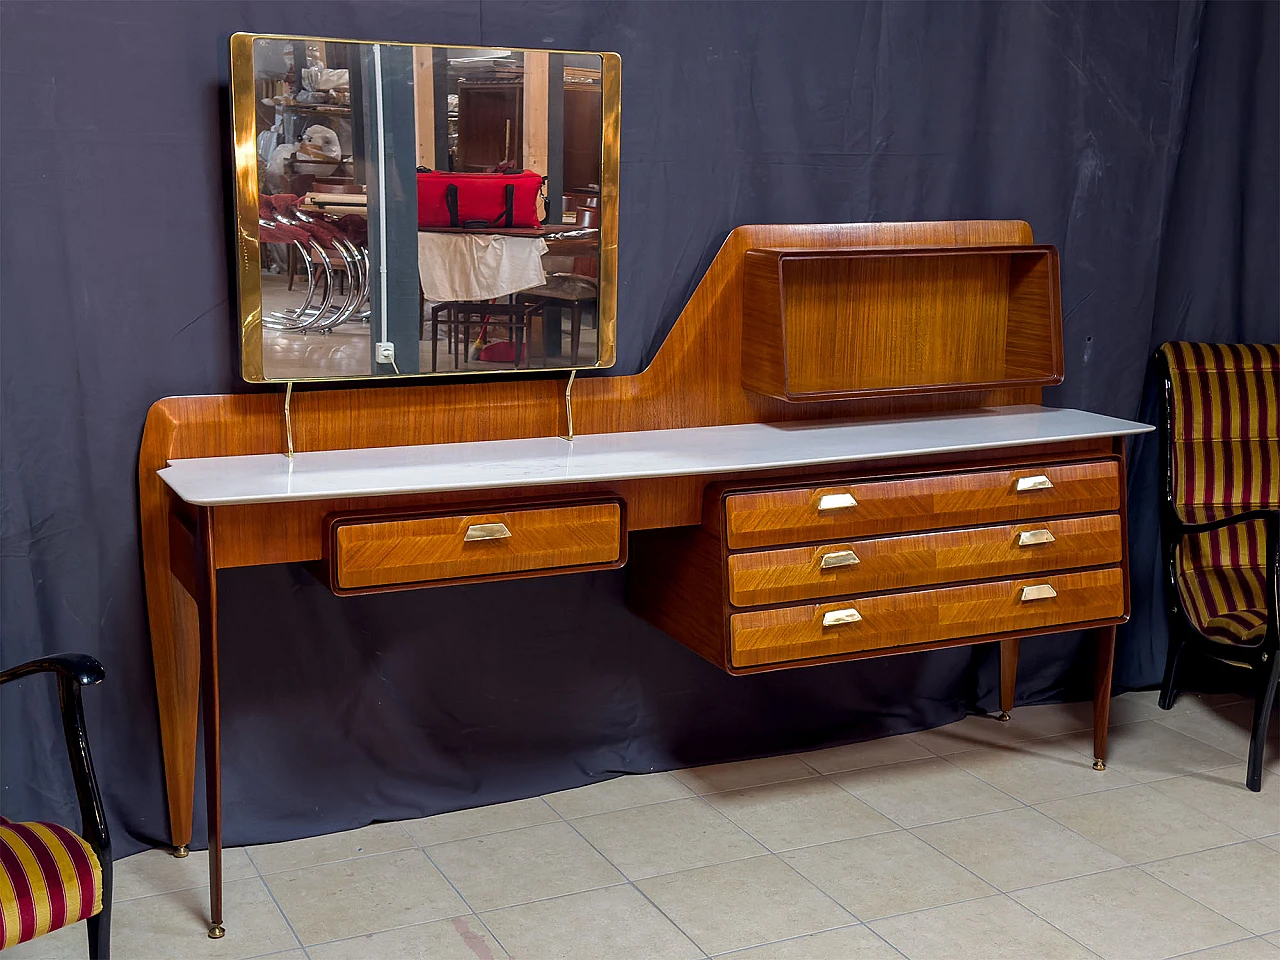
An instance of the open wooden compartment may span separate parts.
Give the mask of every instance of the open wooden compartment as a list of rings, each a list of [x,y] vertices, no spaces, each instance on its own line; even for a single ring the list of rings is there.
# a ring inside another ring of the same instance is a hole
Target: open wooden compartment
[[[829,250],[758,248],[744,254],[742,385],[759,394],[795,401],[1051,385],[1063,380],[1058,251],[1051,245],[834,249]]]

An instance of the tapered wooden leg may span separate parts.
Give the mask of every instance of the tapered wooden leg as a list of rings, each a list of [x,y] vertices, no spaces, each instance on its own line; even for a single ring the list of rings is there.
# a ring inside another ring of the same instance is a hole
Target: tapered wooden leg
[[[177,857],[185,857],[191,839],[198,727],[200,659],[199,622],[194,571],[199,565],[199,552],[195,530],[167,511],[146,518],[144,565],[147,582],[149,615],[171,841]]]
[[[998,719],[1006,722],[1010,720],[1010,715],[1014,702],[1018,658],[1019,652],[1019,638],[1005,640],[1000,642],[1000,702],[1001,712]]]
[[[218,657],[216,572],[210,538],[210,517],[208,508],[202,508],[199,517],[199,539],[203,562],[196,574],[202,658],[201,681],[204,738],[210,896],[210,917],[209,938],[218,939],[225,935],[222,920],[222,828],[220,757],[220,713]]]
[[[1100,771],[1105,770],[1110,703],[1112,684],[1115,644],[1116,626],[1111,626],[1098,629],[1095,670],[1094,703],[1094,769]]]

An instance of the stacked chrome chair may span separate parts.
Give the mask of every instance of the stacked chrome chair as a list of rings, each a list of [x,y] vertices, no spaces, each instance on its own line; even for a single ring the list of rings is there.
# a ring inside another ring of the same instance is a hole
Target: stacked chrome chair
[[[264,325],[281,330],[326,333],[341,323],[369,318],[370,259],[367,247],[367,224],[364,218],[352,215],[335,220],[320,214],[309,214],[297,209],[298,197],[290,194],[261,196],[259,203],[259,239],[261,243],[276,243],[293,246],[306,270],[307,287],[302,303],[293,309],[272,311],[263,316]],[[344,272],[348,281],[344,293],[340,293],[337,278]]]

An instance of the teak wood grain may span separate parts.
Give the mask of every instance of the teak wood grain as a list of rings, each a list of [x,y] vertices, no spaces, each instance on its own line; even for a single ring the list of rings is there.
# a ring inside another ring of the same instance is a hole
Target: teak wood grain
[[[918,586],[1117,564],[1122,560],[1121,517],[1114,513],[1096,516],[847,541],[785,549],[733,554],[728,557],[729,603],[738,607],[774,604],[861,592],[886,591]],[[1020,543],[1020,535],[1045,531],[1055,539],[1046,542]],[[824,557],[843,563],[823,568]]]
[[[736,667],[777,663],[969,637],[1039,629],[1121,618],[1125,611],[1122,569],[1118,566],[1105,569],[865,597],[851,597],[820,604],[808,604],[736,613],[730,617],[731,659]],[[854,608],[862,619],[836,626],[823,626],[824,615]],[[1021,600],[1023,588],[1048,584],[1057,592],[1053,598]]]
[[[574,428],[580,434],[761,422],[862,417],[1040,402],[1039,388],[970,391],[940,396],[881,397],[825,403],[792,404],[742,387],[743,341],[725,319],[742,317],[744,253],[754,247],[820,248],[1031,245],[1030,227],[1023,221],[953,221],[929,223],[743,226],[730,233],[647,370],[632,376],[581,377],[574,386]],[[167,559],[171,492],[156,473],[171,459],[285,452],[283,390],[223,395],[165,398],[152,405],[144,428],[138,463],[143,563],[164,757],[171,837],[176,846],[190,842],[195,767],[200,650],[192,605],[175,596]],[[563,379],[535,378],[416,383],[404,386],[298,390],[292,398],[293,446],[300,451],[553,436],[566,432]],[[210,511],[212,557],[215,567],[319,556],[323,548],[323,517],[312,507],[289,504],[266,509],[222,507]],[[629,517],[696,518],[700,514],[702,482],[640,483],[616,492],[625,499]],[[397,506],[423,506],[421,501],[398,501]]]
[[[506,574],[537,571],[544,575],[616,564],[623,556],[622,510],[616,502],[390,520],[365,520],[333,524],[334,585],[342,591],[391,585],[439,585],[482,577],[490,579]],[[494,539],[466,539],[472,528],[502,525],[508,535]]]
[[[743,382],[749,389],[773,397],[797,401],[1054,384],[1062,381],[1061,320],[1057,251],[1049,246],[883,250],[838,250],[754,249],[747,252],[744,265]]]
[[[901,532],[994,523],[1036,518],[1117,511],[1120,501],[1121,476],[1115,458],[1070,464],[1035,465],[1001,470],[962,472],[900,479],[827,484],[820,486],[797,486],[728,495],[724,501],[728,547],[735,550]],[[848,494],[857,502],[853,506],[826,510],[819,509],[823,497]],[[1048,478],[1051,488],[1017,491],[1017,480],[1040,475]]]

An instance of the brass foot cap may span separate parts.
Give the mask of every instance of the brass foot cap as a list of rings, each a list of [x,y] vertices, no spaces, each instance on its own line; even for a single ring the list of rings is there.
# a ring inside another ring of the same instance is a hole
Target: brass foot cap
[[[1105,762],[1100,759],[1095,759],[1093,763],[1093,769],[1097,771],[1105,771],[1106,767]]]
[[[1011,715],[1006,711],[1002,711],[998,714],[997,719],[1001,722],[1009,722],[1011,719]]]
[[[219,924],[214,924],[209,927],[208,937],[211,939],[222,939],[225,935],[225,929]]]
[[[189,850],[187,845],[181,845],[174,850],[173,855],[176,858],[186,858],[189,854]]]

